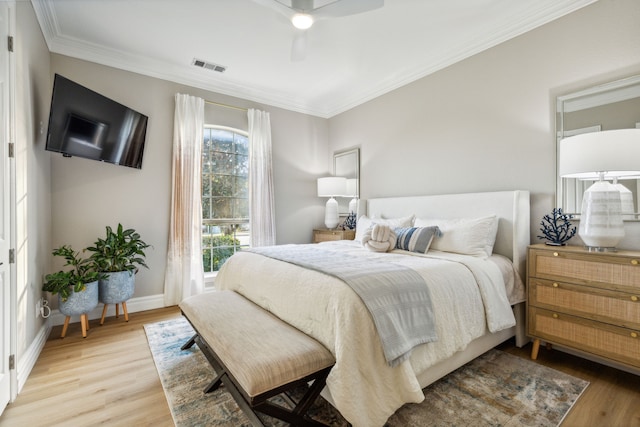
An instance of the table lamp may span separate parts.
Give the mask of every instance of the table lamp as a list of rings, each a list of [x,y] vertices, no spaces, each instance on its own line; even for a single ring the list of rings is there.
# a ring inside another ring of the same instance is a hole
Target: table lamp
[[[346,179],[346,191],[345,196],[352,197],[348,205],[349,213],[355,213],[357,216],[358,210],[358,193],[357,189],[358,183],[358,178]]]
[[[565,138],[560,141],[558,172],[561,178],[599,179],[583,193],[580,224],[578,233],[589,250],[602,251],[613,250],[625,234],[624,229],[620,191],[606,180],[630,176],[639,175],[640,167],[640,129],[620,129],[599,132],[585,133]]]
[[[325,177],[317,179],[317,187],[318,197],[330,197],[326,204],[325,213],[325,226],[329,229],[336,228],[339,222],[338,207],[338,203],[334,198],[334,196],[341,196],[345,194],[346,190],[346,178],[342,177]]]

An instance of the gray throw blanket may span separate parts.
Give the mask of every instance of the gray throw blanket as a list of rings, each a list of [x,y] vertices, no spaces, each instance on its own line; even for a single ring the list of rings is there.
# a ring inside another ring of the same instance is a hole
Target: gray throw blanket
[[[395,366],[408,359],[414,347],[424,343],[436,341],[437,337],[430,293],[422,277],[412,269],[396,264],[365,259],[323,249],[316,245],[284,245],[267,247],[253,248],[248,251],[318,271],[341,279],[358,294],[371,314],[379,335],[387,362],[391,366]]]

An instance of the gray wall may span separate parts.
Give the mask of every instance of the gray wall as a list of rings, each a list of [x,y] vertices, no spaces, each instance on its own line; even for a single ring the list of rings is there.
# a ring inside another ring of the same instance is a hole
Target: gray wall
[[[323,213],[321,200],[315,197],[315,178],[328,173],[327,128],[326,120],[229,97],[182,85],[55,54],[51,56],[52,73],[57,73],[149,116],[143,164],[140,170],[78,158],[65,158],[58,154],[51,154],[52,222],[52,242],[54,247],[68,243],[78,250],[91,245],[98,236],[102,236],[106,225],[116,226],[121,222],[125,227],[137,229],[145,241],[154,247],[147,252],[148,269],[143,269],[137,274],[135,297],[154,297],[143,308],[158,306],[163,290],[170,215],[173,121],[175,93],[187,93],[212,101],[245,108],[257,108],[270,112],[271,118],[278,243],[305,243],[311,241],[311,229],[321,223]],[[246,112],[206,104],[207,123],[247,129]]]
[[[330,152],[357,145],[361,148],[361,190],[363,199],[396,195],[415,195],[520,189],[529,190],[532,195],[531,229],[532,242],[536,243],[540,219],[555,206],[555,97],[580,89],[640,73],[640,3],[636,0],[602,0],[596,3],[337,116],[329,120]],[[627,226],[628,235],[619,247],[639,247],[635,224]],[[580,244],[576,238],[571,244]]]

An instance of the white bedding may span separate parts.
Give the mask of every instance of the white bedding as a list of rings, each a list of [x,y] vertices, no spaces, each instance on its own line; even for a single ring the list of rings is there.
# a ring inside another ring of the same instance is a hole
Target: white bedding
[[[403,251],[380,253],[366,251],[356,242],[341,241],[322,243],[334,250],[375,259],[380,257],[409,267],[420,273],[431,292],[439,341],[416,347],[409,360],[394,368],[388,367],[370,315],[358,296],[343,282],[331,276],[252,253],[239,252],[226,262],[216,278],[216,288],[234,290],[316,339],[328,348],[336,357],[336,364],[329,375],[324,393],[348,421],[355,426],[381,426],[403,403],[423,401],[424,396],[416,376],[430,366],[464,348],[469,342],[489,331],[485,311],[493,316],[493,329],[512,326],[503,313],[510,312],[509,301],[517,300],[524,292],[521,282],[512,268],[513,281],[505,287],[504,277],[509,279],[508,264],[500,260],[478,258],[434,251],[424,255],[413,254]],[[475,274],[491,281],[482,293],[494,288],[497,295],[484,295],[485,301],[501,301],[498,306],[485,310],[484,298],[467,263],[472,263]],[[511,295],[507,295],[506,287],[510,287]],[[478,266],[485,266],[479,274]]]

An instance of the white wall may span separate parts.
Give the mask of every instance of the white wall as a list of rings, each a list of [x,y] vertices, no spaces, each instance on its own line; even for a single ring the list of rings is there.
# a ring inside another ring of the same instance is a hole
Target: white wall
[[[327,120],[296,113],[169,82],[68,57],[54,54],[51,58],[53,71],[149,116],[143,164],[140,170],[78,158],[64,158],[58,154],[51,154],[52,218],[52,246],[70,244],[77,250],[91,245],[98,236],[102,236],[106,225],[116,226],[120,221],[125,227],[137,229],[144,240],[154,247],[146,252],[149,270],[142,269],[137,276],[135,298],[157,296],[163,293],[165,265],[170,214],[171,172],[174,101],[175,93],[188,93],[212,101],[244,108],[258,108],[269,112],[271,117],[278,243],[306,243],[311,241],[311,229],[323,222],[323,202],[315,196],[315,179],[328,172],[327,152]],[[206,104],[205,111],[208,123],[247,129],[246,112]]]
[[[361,190],[363,199],[383,196],[454,193],[519,189],[529,190],[532,195],[531,231],[532,242],[536,243],[540,219],[555,206],[555,97],[578,89],[640,73],[640,3],[636,0],[602,0],[594,4],[330,119],[329,124],[330,152],[356,145],[361,147]],[[627,226],[628,235],[619,247],[640,247],[634,230],[637,224]]]

